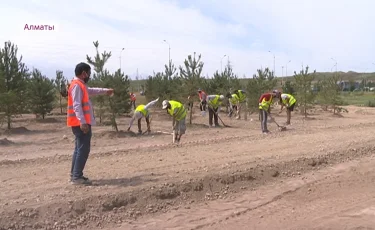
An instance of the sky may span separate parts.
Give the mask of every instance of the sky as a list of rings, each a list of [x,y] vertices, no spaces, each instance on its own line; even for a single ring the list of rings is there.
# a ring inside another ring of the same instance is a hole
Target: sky
[[[73,77],[76,63],[87,61],[86,54],[93,57],[96,53],[93,41],[99,41],[99,52],[108,51],[112,55],[105,67],[113,72],[120,68],[134,80],[138,70],[138,78],[145,79],[154,72],[164,71],[164,65],[168,63],[170,46],[170,57],[177,67],[183,64],[188,55],[201,54],[204,63],[203,74],[211,77],[216,70],[222,71],[229,59],[235,73],[240,77],[252,77],[257,69],[268,67],[275,70],[277,77],[289,75],[307,65],[312,69],[321,72],[336,71],[335,62],[338,71],[375,72],[375,13],[375,1],[369,0],[235,0],[228,1],[220,0],[95,0],[64,1],[49,0],[1,0],[0,26],[2,30],[0,34],[0,47],[4,47],[4,42],[10,41],[18,46],[18,54],[23,56],[23,60],[30,69],[37,68],[50,78],[54,78],[56,70],[62,70],[69,80]],[[53,25],[55,30],[24,30],[25,25]]]

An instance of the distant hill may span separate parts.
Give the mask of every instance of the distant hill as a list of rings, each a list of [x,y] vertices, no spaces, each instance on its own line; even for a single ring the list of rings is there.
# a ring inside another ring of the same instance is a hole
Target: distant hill
[[[342,80],[347,81],[360,81],[364,79],[375,82],[375,72],[373,73],[360,73],[352,71],[346,72],[340,72],[339,70],[338,74],[342,77]],[[146,80],[131,80],[131,85],[130,90],[135,92],[139,92],[141,88],[141,86],[145,84]],[[317,72],[315,81],[321,80],[326,76],[330,76],[336,73],[334,72]],[[245,85],[247,84],[247,80],[251,78],[248,77],[246,78],[240,78],[241,82]],[[288,77],[283,77],[283,80],[289,80],[293,81],[293,76],[286,76]],[[280,78],[282,77],[277,77]]]

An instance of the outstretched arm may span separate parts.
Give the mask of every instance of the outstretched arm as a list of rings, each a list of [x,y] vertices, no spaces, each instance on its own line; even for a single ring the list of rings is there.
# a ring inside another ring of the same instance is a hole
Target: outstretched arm
[[[156,99],[150,102],[146,105],[145,104],[145,109],[148,109],[156,104],[159,99],[159,98]]]
[[[88,91],[90,96],[101,95],[107,94],[110,95],[113,91],[113,89],[105,88],[92,87],[88,87]]]

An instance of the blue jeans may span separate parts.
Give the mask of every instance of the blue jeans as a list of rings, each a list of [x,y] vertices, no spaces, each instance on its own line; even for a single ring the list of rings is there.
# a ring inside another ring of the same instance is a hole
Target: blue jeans
[[[92,134],[91,127],[89,124],[89,132],[85,134],[83,132],[80,128],[79,126],[72,127],[72,131],[75,136],[75,147],[72,159],[71,175],[72,175],[72,180],[81,178],[83,175],[83,171],[89,155],[90,151],[91,140]]]

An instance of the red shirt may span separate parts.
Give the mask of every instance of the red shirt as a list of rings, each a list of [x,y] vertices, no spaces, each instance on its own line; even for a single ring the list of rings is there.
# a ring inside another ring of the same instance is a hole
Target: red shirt
[[[207,94],[203,91],[202,90],[199,94],[198,92],[200,100],[206,100],[206,98]]]
[[[272,94],[270,93],[264,93],[264,95],[263,93],[259,99],[259,103],[261,103],[263,100],[264,98],[266,101],[270,101],[272,97]]]

